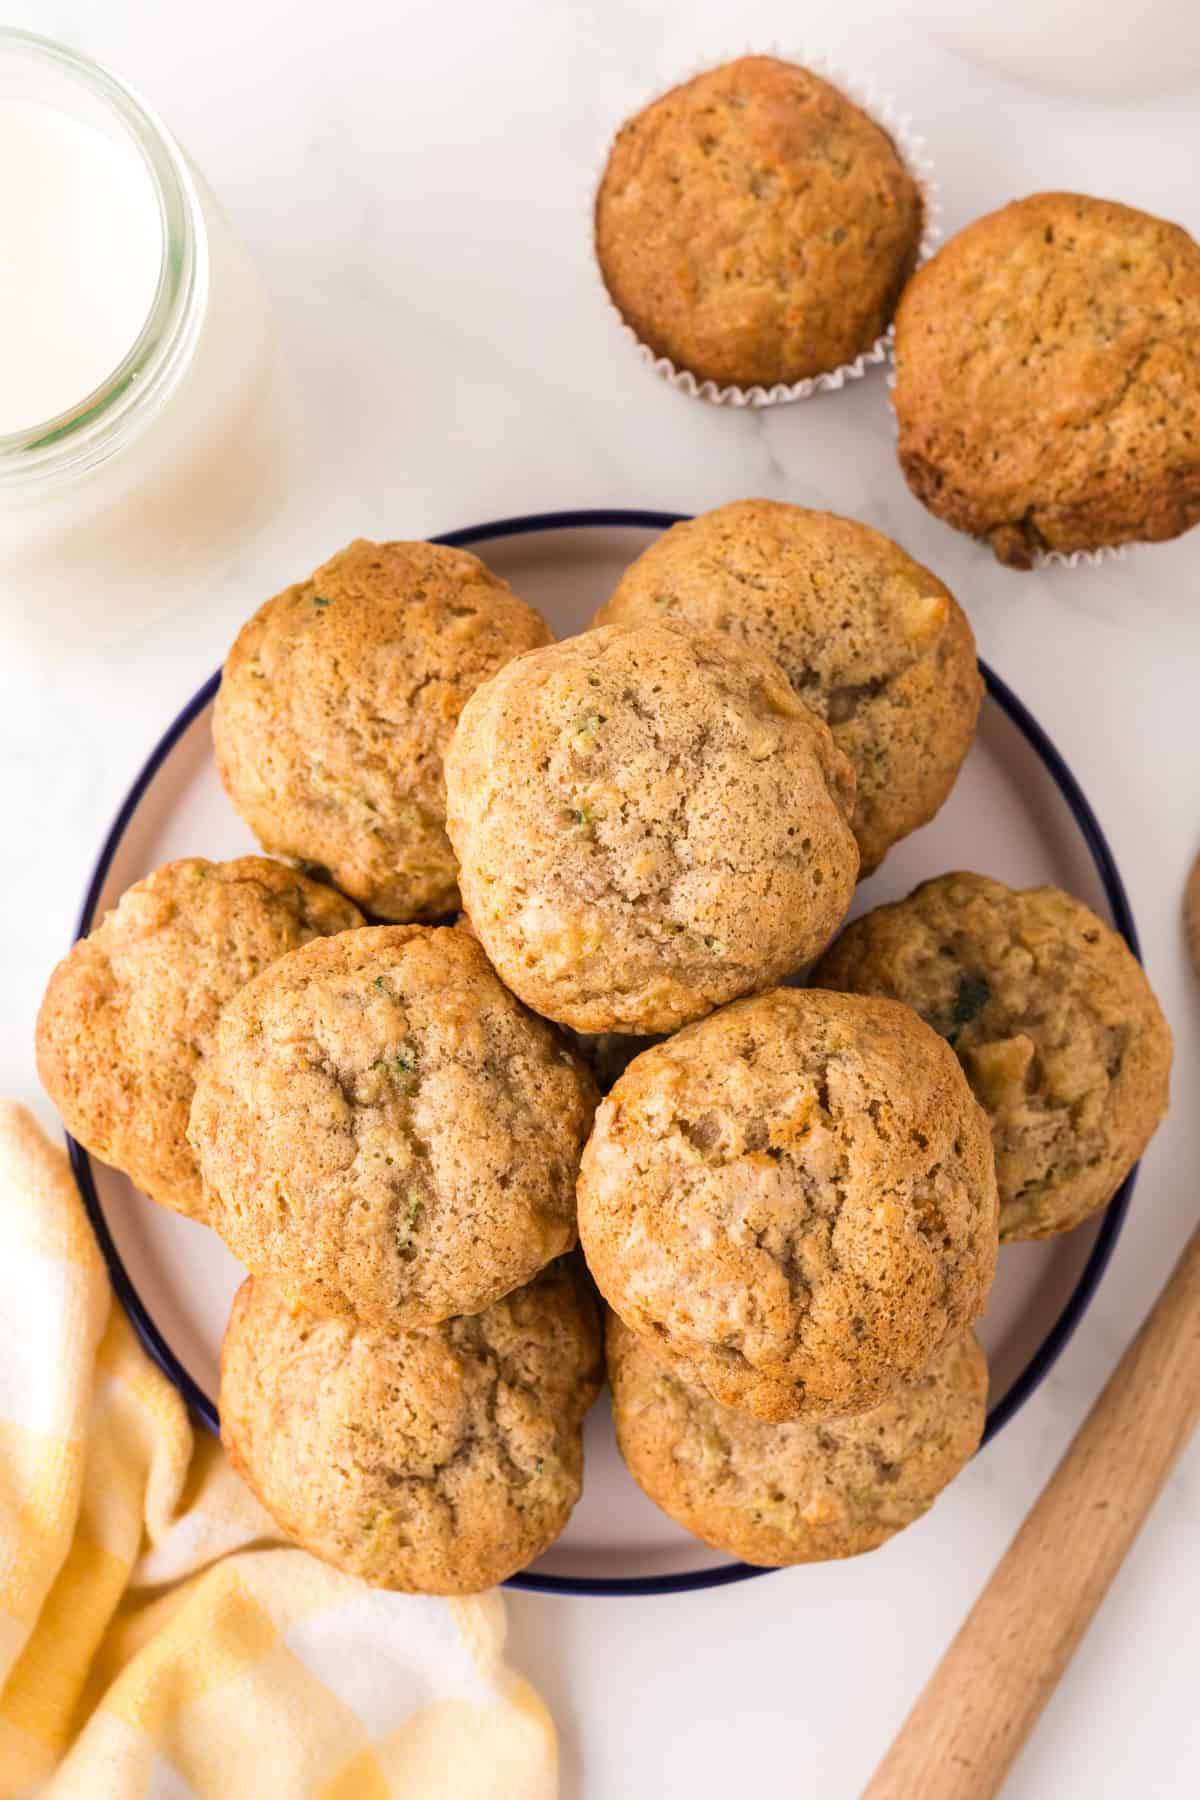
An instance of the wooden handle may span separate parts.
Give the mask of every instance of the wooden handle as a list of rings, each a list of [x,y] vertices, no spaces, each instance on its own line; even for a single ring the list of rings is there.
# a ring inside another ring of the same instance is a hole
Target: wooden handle
[[[1166,1286],[911,1712],[864,1794],[863,1800],[987,1800],[998,1793],[1011,1765],[1050,1697],[1200,1415],[1200,1228],[1191,1239]]]

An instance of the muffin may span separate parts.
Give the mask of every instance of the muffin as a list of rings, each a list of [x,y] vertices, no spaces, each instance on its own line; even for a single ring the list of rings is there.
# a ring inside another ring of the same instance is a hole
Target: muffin
[[[1143,971],[1121,938],[1080,901],[1053,886],[1016,891],[980,875],[956,871],[923,884],[903,901],[876,909],[850,925],[814,971],[813,979],[832,989],[889,997],[911,1006],[951,1043],[991,1124],[1000,1199],[1000,1234],[1006,1240],[1043,1237],[1070,1229],[1108,1202],[1137,1160],[1167,1109],[1171,1035]]]
[[[766,656],[710,631],[684,637],[663,627],[606,628],[549,647],[508,666],[471,696],[447,754],[448,830],[459,860],[464,904],[481,943],[506,984],[537,1011],[580,1032],[649,1034],[669,1031],[732,998],[780,979],[820,952],[844,916],[857,875],[858,855],[851,828],[854,774],[824,725],[797,699],[782,671]]]
[[[987,1123],[948,1045],[909,1009],[891,1002],[811,990],[779,989],[734,1004],[637,1057],[598,1109],[579,1179],[579,1230],[590,1271],[608,1304],[685,1380],[765,1421],[812,1420],[865,1411],[924,1374],[934,1357],[982,1311],[997,1259],[997,1198]]]
[[[988,1379],[984,1354],[970,1329],[956,1337],[936,1355],[924,1374],[865,1413],[818,1423],[769,1424],[717,1403],[703,1389],[680,1380],[615,1314],[608,1314],[607,1357],[616,1439],[631,1473],[650,1498],[680,1524],[715,1548],[758,1565],[779,1566],[854,1556],[876,1548],[924,1514],[978,1448],[985,1422]]]
[[[472,554],[431,544],[356,540],[304,581],[268,601],[241,630],[226,661],[212,722],[218,768],[233,805],[268,850],[314,866],[373,915],[395,922],[442,917],[457,907],[456,869],[444,828],[443,752],[467,695],[509,659],[553,639],[546,622]]]
[[[888,135],[842,93],[806,69],[769,57],[747,56],[671,89],[620,128],[611,150],[595,204],[595,250],[612,303],[643,345],[700,379],[743,387],[788,384],[832,370],[871,349],[891,321],[899,293],[917,261],[923,226],[922,195]]]
[[[1200,520],[1200,247],[1182,228],[1119,204],[1072,194],[1046,192],[1013,203],[960,231],[909,284],[897,312],[895,405],[900,466],[917,499],[948,523],[985,541],[1002,564],[1029,569],[1040,551],[1072,552],[1177,536]]]
[[[284,1295],[316,1311],[394,1330],[438,1323],[454,1314],[476,1314],[533,1276],[576,1241],[574,1186],[578,1161],[597,1097],[590,1077],[550,1025],[528,1014],[497,980],[475,938],[451,928],[371,927],[294,953],[249,985],[226,1011],[193,1103],[190,1136],[203,1169],[209,1220],[251,1273],[268,1276]]]
[[[722,630],[775,658],[806,705],[829,723],[835,742],[852,764],[858,782],[853,827],[860,850],[860,878],[876,869],[891,845],[931,819],[943,804],[972,743],[982,690],[971,626],[942,582],[885,536],[855,521],[770,500],[745,500],[674,525],[631,565],[594,624],[662,623],[689,633],[697,627]]]
[[[204,1218],[200,1172],[186,1135],[196,1078],[210,1051],[222,1010],[249,979],[296,947],[362,925],[361,915],[350,901],[278,862],[252,855],[219,864],[195,857],[169,863],[129,888],[86,938],[80,939],[51,975],[36,1025],[38,1075],[72,1135],[102,1161],[122,1171],[152,1199],[183,1214]]]
[[[267,1283],[251,1278],[236,1297],[222,1352],[220,1403],[222,1440],[234,1465],[286,1533],[309,1552],[377,1588],[440,1594],[474,1593],[503,1580],[544,1551],[561,1531],[580,1493],[582,1472],[581,1421],[599,1389],[603,1371],[599,1322],[583,1280],[568,1262],[557,1262],[535,1280],[474,1316],[397,1334],[294,1309]]]

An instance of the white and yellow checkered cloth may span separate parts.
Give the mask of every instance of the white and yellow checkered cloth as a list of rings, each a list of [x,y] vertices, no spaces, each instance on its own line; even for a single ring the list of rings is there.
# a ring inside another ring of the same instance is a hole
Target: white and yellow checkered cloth
[[[185,1800],[286,1800],[293,1795],[336,1800],[552,1800],[557,1784],[554,1726],[539,1698],[502,1661],[506,1617],[499,1593],[459,1603],[379,1593],[280,1542],[275,1529],[205,1432],[195,1438],[179,1395],[146,1357],[112,1294],[64,1157],[20,1106],[0,1101],[0,1797],[42,1794],[49,1800]]]

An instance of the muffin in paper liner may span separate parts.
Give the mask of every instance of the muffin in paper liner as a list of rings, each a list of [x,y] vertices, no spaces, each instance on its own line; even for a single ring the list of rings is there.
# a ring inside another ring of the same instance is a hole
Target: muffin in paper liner
[[[610,294],[597,258],[593,260],[607,305],[643,363],[676,390],[717,405],[758,409],[804,400],[820,393],[837,391],[891,358],[892,324],[866,348],[849,361],[790,383],[742,386],[703,378],[655,351],[640,339]],[[736,56],[759,55],[787,62],[831,84],[888,136],[902,164],[917,186],[922,200],[922,227],[913,272],[930,259],[942,236],[937,181],[922,138],[911,130],[911,115],[900,111],[893,100],[879,91],[872,80],[854,76],[823,56],[784,51],[773,45],[761,51],[740,51]],[[674,89],[738,59],[731,57],[704,63],[673,79],[665,78],[651,95],[624,107],[619,117],[625,122]],[[593,233],[595,201],[606,171],[614,138],[609,134],[591,190]]]
[[[1016,570],[1095,569],[1126,560],[1127,551],[1177,539],[1200,527],[1193,440],[1200,413],[1200,244],[1181,224],[1112,199],[1050,188],[1023,195],[963,223],[901,295],[895,317],[888,378],[898,461],[910,491],[933,517],[984,546],[1000,565]],[[960,371],[970,366],[970,385],[960,385]]]

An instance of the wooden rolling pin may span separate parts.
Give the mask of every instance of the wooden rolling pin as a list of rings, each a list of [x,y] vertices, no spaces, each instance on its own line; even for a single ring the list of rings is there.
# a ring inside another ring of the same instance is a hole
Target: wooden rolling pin
[[[998,1793],[1014,1760],[1048,1700],[1200,1416],[1200,1229],[1196,1230],[1166,1286],[902,1727],[862,1800],[987,1800]]]

